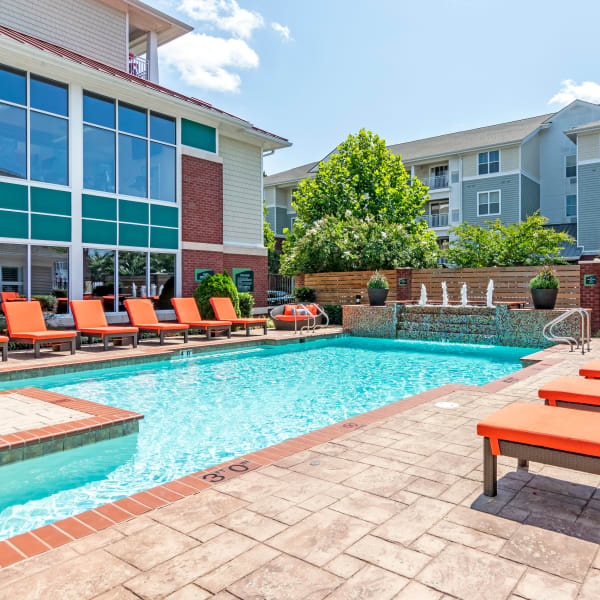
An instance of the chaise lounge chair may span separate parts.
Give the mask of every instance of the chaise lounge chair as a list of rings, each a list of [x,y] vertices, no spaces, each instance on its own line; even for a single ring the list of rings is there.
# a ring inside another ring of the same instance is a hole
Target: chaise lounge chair
[[[136,349],[138,341],[138,330],[136,327],[118,326],[109,326],[106,320],[102,300],[72,300],[70,304],[74,319],[76,328],[80,333],[86,335],[89,342],[93,337],[102,338],[105,350],[107,351],[109,342],[116,339],[131,339],[132,345]]]
[[[516,402],[503,408],[477,424],[477,434],[483,436],[484,472],[484,496],[495,496],[497,492],[497,459],[499,455],[517,458],[519,467],[526,468],[531,461],[600,475],[600,415],[586,413],[582,411]]]
[[[600,360],[596,360],[586,363],[584,366],[580,368],[579,373],[580,376],[591,379],[600,379]]]
[[[207,338],[210,338],[212,332],[222,331],[227,333],[227,337],[231,338],[231,322],[227,321],[211,320],[202,320],[195,298],[171,298],[171,302],[173,306],[179,323],[186,324],[192,329],[196,329],[205,330]]]
[[[558,377],[539,388],[538,393],[539,397],[545,400],[545,404],[553,406],[559,406],[596,411],[600,411],[600,382],[592,379],[586,379],[579,377]]]
[[[9,302],[24,302],[28,300],[25,298],[20,296],[18,292],[0,292],[0,299],[2,303]]]
[[[40,346],[47,345],[69,343],[71,347],[71,354],[75,354],[77,339],[77,331],[47,330],[40,304],[37,300],[27,302],[9,302],[2,305],[6,319],[10,340],[33,345],[36,359],[40,357]]]
[[[230,298],[228,297],[216,297],[214,298],[210,298],[210,303],[218,320],[222,320],[230,322],[233,325],[240,325],[246,328],[246,336],[249,336],[251,327],[256,326],[263,327],[265,336],[267,333],[267,318],[238,318]]]
[[[159,335],[160,345],[164,344],[165,335],[170,334],[182,334],[184,338],[184,342],[188,343],[188,334],[189,326],[184,324],[159,322],[151,302],[149,299],[135,298],[137,299],[125,299],[124,304],[127,311],[132,325],[142,331],[146,331],[155,333]]]

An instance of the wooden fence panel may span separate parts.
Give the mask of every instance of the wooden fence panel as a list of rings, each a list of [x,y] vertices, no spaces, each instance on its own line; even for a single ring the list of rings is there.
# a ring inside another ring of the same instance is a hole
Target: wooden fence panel
[[[304,285],[315,290],[317,295],[317,302],[321,304],[355,304],[356,295],[360,294],[362,303],[367,303],[367,283],[373,274],[373,271],[357,271],[352,272],[305,274]],[[397,283],[395,270],[384,270],[380,272],[386,276],[390,285],[388,300],[396,300]]]

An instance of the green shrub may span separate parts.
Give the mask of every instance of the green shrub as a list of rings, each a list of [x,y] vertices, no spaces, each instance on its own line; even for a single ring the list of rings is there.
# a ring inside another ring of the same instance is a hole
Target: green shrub
[[[540,270],[540,271],[535,277],[530,280],[530,289],[559,289],[559,280],[554,271],[548,266],[547,266]]]
[[[254,297],[249,292],[243,292],[239,294],[239,306],[240,316],[243,318],[248,318],[252,317],[252,311],[255,301]]]
[[[301,287],[296,287],[294,291],[295,295],[297,301],[302,302],[315,302],[316,298],[316,291],[306,286]]]
[[[329,318],[329,324],[342,325],[343,315],[342,305],[323,305],[323,309],[327,314]]]
[[[58,289],[58,288],[52,290],[52,294],[57,298],[67,298],[68,296],[67,291],[64,289]]]
[[[386,277],[381,273],[379,271],[375,271],[368,282],[367,285],[368,288],[377,289],[389,289],[389,284]]]
[[[229,297],[231,300],[237,315],[240,315],[239,294],[231,278],[226,274],[215,274],[204,278],[193,293],[195,299],[203,319],[214,319],[215,315],[210,302],[210,297]]]
[[[52,295],[33,295],[32,298],[39,301],[42,309],[42,311],[49,312],[54,312],[57,302],[57,298]]]

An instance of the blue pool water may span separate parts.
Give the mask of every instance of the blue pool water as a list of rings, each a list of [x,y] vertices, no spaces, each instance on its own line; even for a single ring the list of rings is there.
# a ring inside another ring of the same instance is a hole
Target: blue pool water
[[[446,383],[483,384],[520,369],[519,359],[535,349],[371,339],[352,337],[275,347],[259,346],[249,350],[213,353],[168,362],[92,371],[4,383],[0,390],[30,385],[142,413],[139,434],[0,467],[0,540],[174,479]]]

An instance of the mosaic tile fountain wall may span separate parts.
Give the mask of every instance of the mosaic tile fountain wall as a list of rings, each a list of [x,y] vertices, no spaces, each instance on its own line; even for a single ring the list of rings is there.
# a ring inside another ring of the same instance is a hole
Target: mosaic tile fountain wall
[[[553,345],[541,335],[544,325],[565,311],[510,310],[504,305],[493,308],[465,306],[410,306],[389,304],[385,307],[373,307],[362,305],[343,306],[343,329],[352,335],[371,337],[414,339],[432,341],[444,341],[542,348]],[[580,321],[574,315],[554,329],[558,334],[579,337],[580,331]]]

